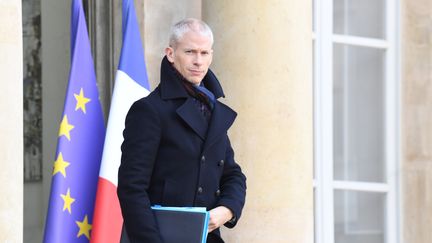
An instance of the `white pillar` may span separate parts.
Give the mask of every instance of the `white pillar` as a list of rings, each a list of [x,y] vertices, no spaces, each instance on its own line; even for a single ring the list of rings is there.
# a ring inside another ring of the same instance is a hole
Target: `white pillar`
[[[22,242],[23,230],[23,92],[22,45],[22,32],[21,1],[8,0],[0,1],[0,69],[1,77],[0,85],[1,89],[0,102],[0,168],[0,193],[1,197],[0,204],[0,242]]]
[[[237,160],[243,168],[248,180],[247,198],[243,216],[235,230],[224,230],[223,234],[228,242],[273,242],[313,242],[313,189],[312,185],[313,157],[313,117],[312,56],[312,10],[311,1],[279,0],[260,1],[256,0],[203,0],[203,18],[212,28],[215,35],[214,56],[212,68],[222,83],[227,98],[226,102],[239,113],[238,117],[230,133]]]
[[[430,216],[432,212],[432,129],[431,117],[432,113],[432,37],[431,31],[432,21],[432,2],[428,0],[402,0],[401,5],[402,13],[401,17],[402,69],[401,91],[402,99],[402,115],[401,119],[402,133],[401,143],[402,149],[401,166],[402,170],[401,185],[401,205],[403,223],[401,221],[402,242],[429,243],[432,236],[432,220]]]

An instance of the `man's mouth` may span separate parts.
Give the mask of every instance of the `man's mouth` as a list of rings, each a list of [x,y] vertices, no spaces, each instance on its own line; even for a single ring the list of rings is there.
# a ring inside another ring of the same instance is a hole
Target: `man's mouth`
[[[189,70],[191,74],[196,75],[201,75],[202,73],[202,71],[196,70]]]

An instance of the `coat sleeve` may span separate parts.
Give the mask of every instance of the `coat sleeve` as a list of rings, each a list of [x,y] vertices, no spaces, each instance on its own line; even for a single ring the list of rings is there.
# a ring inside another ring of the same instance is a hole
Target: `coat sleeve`
[[[224,225],[229,228],[233,228],[236,224],[241,215],[242,210],[245,203],[246,191],[246,176],[242,172],[240,166],[235,162],[234,157],[234,152],[232,148],[228,137],[227,139],[228,141],[227,146],[225,162],[224,168],[220,184],[221,196],[217,206],[224,206],[228,208],[232,211],[234,216],[232,220],[229,221]]]
[[[162,242],[153,213],[150,207],[151,205],[147,192],[149,185],[161,136],[161,131],[158,113],[148,102],[146,99],[141,99],[132,105],[127,115],[125,125],[125,129],[123,133],[124,139],[123,143],[121,147],[122,151],[121,163],[118,175],[118,187],[117,191],[127,232],[131,243],[144,242],[148,242],[157,243]]]

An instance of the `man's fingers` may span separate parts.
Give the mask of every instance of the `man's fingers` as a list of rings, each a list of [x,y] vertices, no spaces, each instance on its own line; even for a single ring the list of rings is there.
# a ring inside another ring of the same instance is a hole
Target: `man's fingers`
[[[217,227],[213,222],[209,222],[208,229],[208,231],[209,233],[216,229]]]
[[[208,232],[210,232],[220,227],[232,217],[232,213],[231,212],[228,208],[221,206],[218,207],[213,209],[209,211],[210,215],[208,227]]]
[[[217,222],[216,221],[214,217],[213,218],[211,213],[210,216],[208,227],[208,231],[209,233],[216,229],[217,228],[218,228]]]

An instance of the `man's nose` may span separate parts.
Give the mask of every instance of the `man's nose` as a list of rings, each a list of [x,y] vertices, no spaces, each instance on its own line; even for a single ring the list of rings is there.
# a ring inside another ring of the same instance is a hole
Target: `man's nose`
[[[201,54],[199,53],[195,55],[194,60],[194,65],[197,65],[198,66],[202,65],[203,61],[203,58]]]

